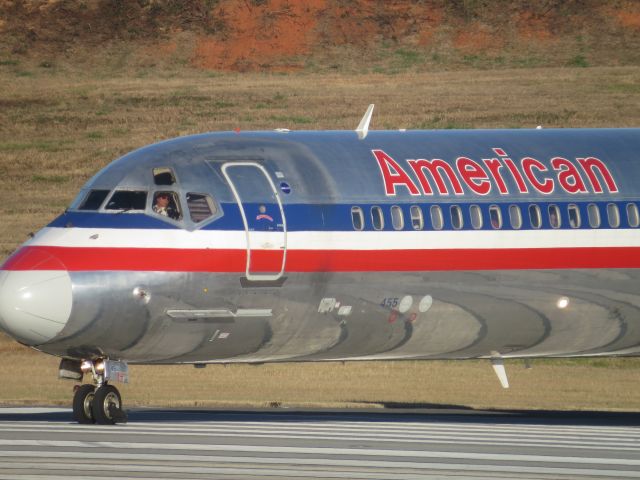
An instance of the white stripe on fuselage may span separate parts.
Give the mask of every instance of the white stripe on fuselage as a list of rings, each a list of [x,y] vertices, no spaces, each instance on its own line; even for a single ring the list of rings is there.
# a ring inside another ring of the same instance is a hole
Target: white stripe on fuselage
[[[386,250],[473,249],[512,248],[521,249],[542,248],[627,247],[640,247],[640,236],[635,229],[577,229],[573,230],[552,230],[406,231],[301,231],[287,232],[287,248],[294,250]],[[91,248],[161,248],[184,249],[241,249],[246,247],[246,231],[204,230],[193,231],[179,230],[72,228],[46,227],[24,245]],[[251,232],[252,248],[280,250],[284,237],[282,232],[259,232]]]

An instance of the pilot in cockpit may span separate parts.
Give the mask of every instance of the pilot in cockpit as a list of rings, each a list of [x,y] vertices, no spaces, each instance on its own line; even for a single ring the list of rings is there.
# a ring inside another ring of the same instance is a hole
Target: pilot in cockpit
[[[170,218],[175,220],[179,219],[180,215],[172,201],[171,196],[168,192],[160,192],[155,195],[153,210],[154,212],[159,214]]]

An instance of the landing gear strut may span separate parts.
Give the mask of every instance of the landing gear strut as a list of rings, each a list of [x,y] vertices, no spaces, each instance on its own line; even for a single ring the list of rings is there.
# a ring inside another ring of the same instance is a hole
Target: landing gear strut
[[[125,363],[102,359],[95,361],[85,361],[80,365],[81,373],[91,373],[95,386],[87,384],[76,386],[73,401],[73,417],[79,424],[91,424],[95,423],[105,425],[120,423],[126,423],[127,419],[126,413],[122,409],[122,401],[121,396],[117,388],[107,382],[111,379],[126,382],[128,381],[128,369]]]

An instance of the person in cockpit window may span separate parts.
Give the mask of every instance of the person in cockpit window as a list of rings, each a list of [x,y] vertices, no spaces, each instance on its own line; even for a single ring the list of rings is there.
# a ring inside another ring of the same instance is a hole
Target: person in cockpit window
[[[160,192],[156,194],[153,209],[154,212],[159,214],[170,218],[175,220],[179,219],[179,213],[175,207],[173,203],[171,198],[171,194],[167,192]]]

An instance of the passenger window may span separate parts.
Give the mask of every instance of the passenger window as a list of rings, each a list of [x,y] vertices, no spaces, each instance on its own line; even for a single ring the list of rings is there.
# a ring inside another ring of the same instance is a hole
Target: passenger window
[[[471,223],[473,228],[476,229],[481,229],[482,227],[483,221],[482,216],[482,212],[479,206],[477,205],[471,205],[470,208]]]
[[[108,195],[110,191],[108,190],[91,190],[82,203],[78,208],[80,210],[98,210]]]
[[[463,226],[463,220],[461,208],[455,205],[450,207],[451,220],[453,228],[457,230],[461,229]]]
[[[402,209],[398,206],[391,206],[391,215],[393,228],[396,230],[402,230],[404,226],[404,221]]]
[[[423,213],[420,207],[416,205],[411,206],[410,210],[412,226],[414,230],[421,230],[424,228],[424,224]]]
[[[352,207],[351,210],[352,223],[355,230],[360,231],[364,229],[364,217],[362,209],[359,207]]]
[[[217,210],[212,198],[208,195],[195,193],[187,193],[186,198],[191,220],[196,223],[198,223],[214,215]]]
[[[119,210],[123,211],[138,210],[144,210],[146,206],[147,191],[135,191],[121,190],[115,192],[110,199],[105,208],[108,210]]]
[[[156,192],[154,198],[154,203],[152,208],[153,212],[162,216],[170,218],[174,220],[178,220],[182,218],[179,202],[175,192],[161,191],[163,192]]]
[[[489,208],[489,213],[491,225],[493,229],[498,229],[502,228],[502,221],[500,208],[496,205],[491,205]]]
[[[172,185],[176,183],[175,176],[171,168],[163,167],[165,168],[157,168],[153,169],[154,181],[155,185],[159,185],[163,186],[168,185]]]
[[[439,206],[435,205],[430,208],[430,214],[432,225],[435,230],[441,230],[443,227],[443,219],[442,210]]]
[[[382,230],[384,227],[384,220],[383,213],[381,208],[377,206],[375,206],[371,208],[371,214],[373,226],[375,230]]]
[[[555,229],[559,228],[561,225],[561,220],[560,213],[559,209],[557,205],[549,205],[548,209],[550,226]]]
[[[520,229],[522,225],[522,217],[520,207],[517,205],[510,205],[509,210],[510,224],[513,229]]]
[[[640,217],[637,205],[634,203],[628,203],[626,208],[628,221],[630,227],[635,228],[640,225]]]
[[[607,211],[608,223],[610,227],[614,228],[618,228],[620,224],[620,219],[619,210],[617,205],[613,203],[609,203],[607,206]]]
[[[528,209],[529,211],[529,215],[531,227],[537,229],[541,227],[541,214],[540,209],[538,205],[530,205]]]
[[[570,204],[568,207],[569,224],[571,228],[579,228],[581,225],[581,221],[580,212],[578,206],[574,204]]]
[[[598,228],[600,225],[600,214],[598,206],[592,203],[588,205],[588,211],[589,223],[591,228]]]

